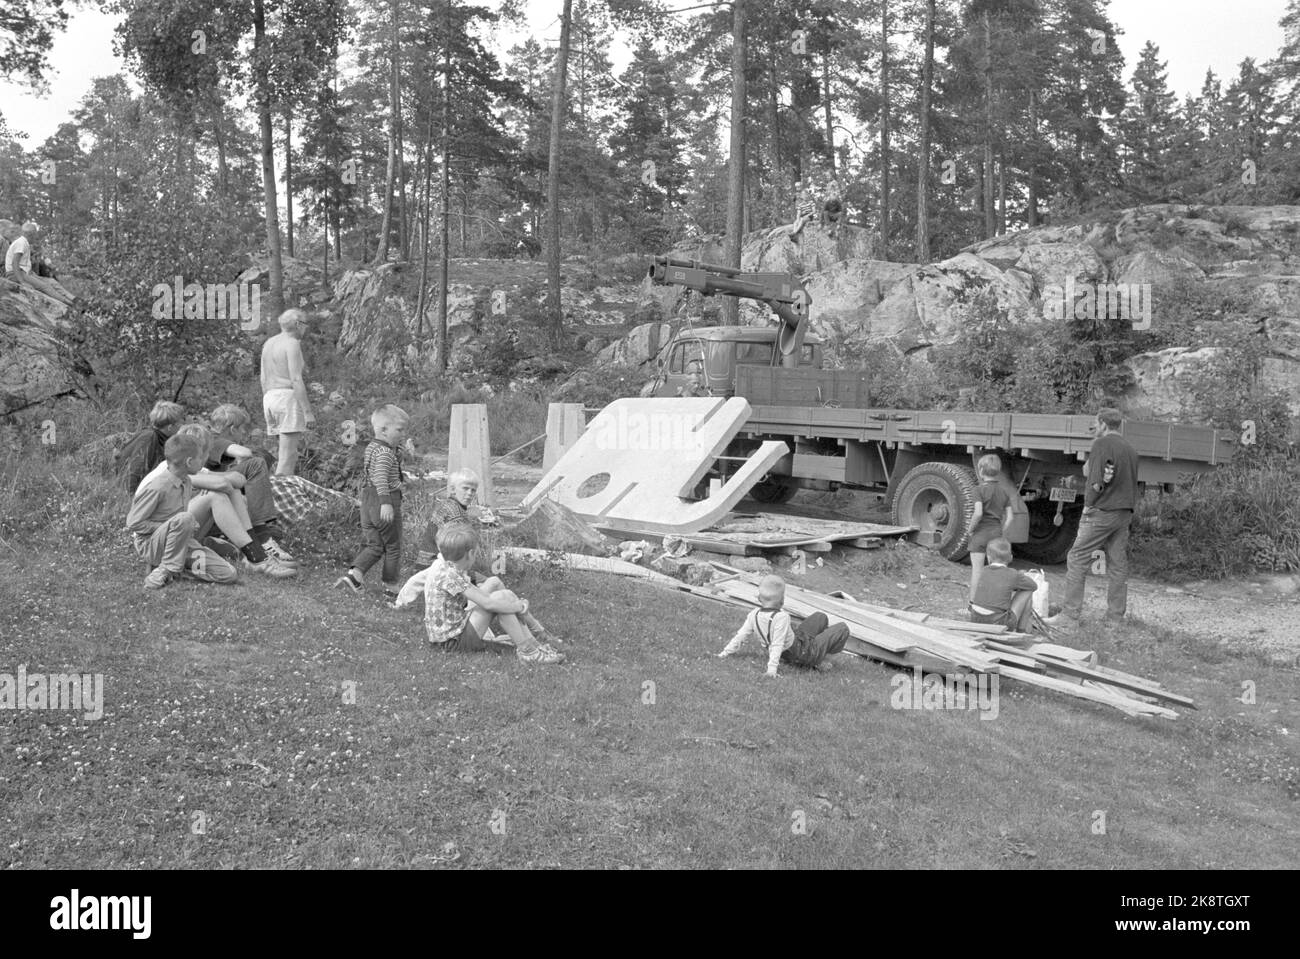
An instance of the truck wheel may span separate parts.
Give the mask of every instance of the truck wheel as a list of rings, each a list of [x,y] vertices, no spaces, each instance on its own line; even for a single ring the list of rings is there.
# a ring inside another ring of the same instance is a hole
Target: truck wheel
[[[784,482],[779,478],[769,475],[750,489],[748,496],[758,502],[766,504],[778,504],[787,502],[793,498],[798,489],[794,484]]]
[[[1062,523],[1059,527],[1053,524],[1057,504],[1049,501],[1035,501],[1028,504],[1029,514],[1029,527],[1028,540],[1022,544],[1016,544],[1015,550],[1021,558],[1044,564],[1052,565],[1064,563],[1076,537],[1081,513],[1079,509],[1068,508],[1063,512]]]
[[[899,484],[893,499],[893,519],[896,524],[916,526],[919,531],[912,536],[913,541],[938,550],[943,557],[958,563],[967,555],[967,530],[978,496],[978,481],[972,468],[949,463],[933,462],[919,465],[910,470]]]

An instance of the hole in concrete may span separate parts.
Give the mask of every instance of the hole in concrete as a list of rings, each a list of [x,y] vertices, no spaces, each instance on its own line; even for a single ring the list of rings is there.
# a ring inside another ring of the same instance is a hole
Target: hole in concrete
[[[612,476],[606,472],[602,472],[589,477],[577,488],[576,495],[579,498],[588,498],[597,494],[607,487]]]

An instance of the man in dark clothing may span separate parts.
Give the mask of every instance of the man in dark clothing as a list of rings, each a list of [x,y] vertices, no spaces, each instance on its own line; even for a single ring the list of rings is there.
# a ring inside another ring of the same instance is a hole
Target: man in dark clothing
[[[1106,621],[1121,622],[1126,612],[1128,567],[1127,549],[1130,524],[1137,504],[1139,459],[1135,449],[1117,432],[1123,423],[1121,413],[1112,407],[1098,411],[1094,428],[1097,436],[1089,454],[1083,512],[1075,541],[1068,555],[1065,595],[1060,613],[1045,620],[1054,626],[1063,620],[1078,621],[1082,614],[1085,579],[1095,551],[1104,550],[1108,588]]]

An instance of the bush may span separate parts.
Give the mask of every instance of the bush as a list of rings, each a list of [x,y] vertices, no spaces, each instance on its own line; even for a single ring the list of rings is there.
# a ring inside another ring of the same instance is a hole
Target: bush
[[[638,396],[648,377],[645,372],[636,367],[624,365],[591,366],[578,371],[555,391],[552,398],[553,402],[580,403],[591,409],[600,409],[617,399]]]
[[[1135,572],[1155,578],[1218,579],[1259,570],[1300,572],[1300,462],[1291,454],[1269,453],[1251,458],[1241,458],[1219,469],[1197,477],[1170,496],[1160,498],[1155,504],[1144,503],[1135,522],[1131,553]]]

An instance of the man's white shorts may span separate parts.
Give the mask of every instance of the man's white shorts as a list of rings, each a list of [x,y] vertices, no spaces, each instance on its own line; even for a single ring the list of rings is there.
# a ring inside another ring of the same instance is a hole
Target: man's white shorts
[[[272,389],[265,393],[263,406],[268,436],[274,436],[284,433],[300,433],[305,431],[307,426],[305,414],[297,400],[293,388]]]

